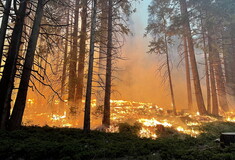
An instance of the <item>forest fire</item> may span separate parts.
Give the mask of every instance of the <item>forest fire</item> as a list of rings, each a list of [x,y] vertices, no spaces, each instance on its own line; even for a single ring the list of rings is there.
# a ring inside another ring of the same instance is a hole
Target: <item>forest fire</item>
[[[136,122],[140,124],[141,128],[139,132],[139,137],[145,137],[149,138],[156,139],[162,131],[170,130],[174,130],[181,133],[193,136],[195,137],[201,133],[199,130],[200,125],[207,122],[211,122],[218,121],[218,119],[213,117],[208,116],[204,116],[197,114],[190,114],[186,113],[182,115],[175,116],[166,112],[164,109],[159,107],[156,105],[149,103],[119,100],[111,100],[111,116],[112,124],[110,128],[104,130],[107,132],[118,132],[119,130],[118,124],[126,122],[126,123],[133,124]],[[83,114],[79,115],[77,119],[70,119],[68,111],[59,112],[55,113],[39,113],[30,111],[30,106],[34,105],[33,100],[29,99],[28,102],[28,108],[24,117],[24,125],[37,125],[42,126],[47,125],[53,127],[61,127],[78,128],[82,128],[82,120],[79,122]],[[99,126],[101,121],[102,115],[97,111],[98,109],[96,106],[96,101],[94,98],[92,101],[92,129],[97,129]],[[223,118],[224,121],[235,122],[235,117],[232,111],[227,117]],[[60,104],[56,101],[52,106],[57,106]],[[67,104],[64,106],[68,106]]]

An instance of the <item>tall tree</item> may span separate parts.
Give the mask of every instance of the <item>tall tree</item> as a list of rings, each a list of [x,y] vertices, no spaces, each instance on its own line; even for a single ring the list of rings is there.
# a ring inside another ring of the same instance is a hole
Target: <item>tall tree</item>
[[[4,45],[5,39],[7,28],[8,22],[10,11],[12,0],[6,0],[5,7],[4,6],[4,11],[1,24],[0,33],[0,65],[1,67],[1,63],[4,49]]]
[[[88,75],[87,85],[86,94],[85,109],[84,120],[84,124],[83,128],[85,133],[91,132],[90,131],[90,119],[91,105],[92,87],[93,68],[94,58],[95,47],[96,27],[97,9],[97,0],[93,0],[92,3],[92,10],[91,25],[90,42],[89,60]]]
[[[82,0],[82,4],[81,23],[82,23],[81,26],[80,44],[80,50],[78,62],[78,78],[77,83],[76,98],[76,102],[79,107],[81,107],[82,103],[83,96],[84,80],[84,73],[85,63],[86,49],[87,31],[87,15],[88,1],[86,0]]]
[[[192,110],[193,106],[192,97],[191,80],[190,67],[189,57],[188,52],[188,48],[187,37],[185,36],[183,37],[184,45],[184,57],[185,61],[186,77],[187,89],[188,103],[188,107],[189,111]]]
[[[72,37],[73,35],[73,41],[72,48],[70,53],[69,66],[69,74],[68,91],[68,99],[70,107],[71,114],[76,113],[77,109],[75,102],[75,92],[77,80],[77,76],[76,71],[77,71],[76,66],[77,68],[77,63],[78,45],[78,33],[79,17],[79,13],[80,3],[79,5],[80,0],[76,0],[75,3],[74,19],[73,32]]]
[[[11,38],[10,46],[8,52],[8,54],[3,72],[3,75],[0,84],[0,117],[0,128],[2,129],[6,129],[7,120],[9,119],[10,111],[10,106],[12,91],[14,87],[14,81],[16,70],[16,64],[21,43],[22,32],[23,30],[24,21],[26,14],[27,5],[28,1],[26,0],[21,0],[20,3],[19,9],[17,9],[15,4],[16,19],[15,24]],[[16,1],[13,2],[16,3]]]
[[[200,114],[207,114],[207,113],[204,102],[202,92],[201,87],[198,70],[197,65],[194,48],[194,44],[191,31],[189,16],[188,11],[186,0],[179,0],[180,2],[181,10],[182,14],[185,24],[184,23],[185,35],[187,36],[189,51],[191,65],[192,71],[193,76],[194,84],[196,99],[197,104],[198,108]]]
[[[70,26],[66,26],[66,30],[65,43],[64,51],[63,66],[62,74],[61,83],[61,96],[63,99],[65,92],[64,94],[65,90],[65,88],[66,76],[67,78],[66,74],[68,62],[68,58],[69,42],[68,44],[69,40],[69,27]],[[67,9],[67,18],[66,23],[67,25],[69,24],[70,14],[69,9]]]
[[[43,8],[45,0],[38,0],[37,5],[34,21],[31,34],[29,41],[25,59],[25,61],[22,73],[20,84],[17,96],[15,103],[9,123],[9,129],[12,130],[17,129],[21,126],[23,115],[25,108],[27,95],[30,78],[33,64],[34,60],[34,57],[38,39],[40,27],[41,22],[43,14]]]
[[[97,107],[105,105],[104,104],[104,94],[105,76],[105,72],[107,49],[107,37],[108,19],[108,7],[107,0],[102,0],[100,6],[101,4],[101,13],[102,11],[100,18],[100,28],[99,37],[100,42],[99,50],[98,75],[98,86],[96,96],[96,105]]]
[[[105,89],[104,106],[104,112],[102,124],[109,128],[110,125],[110,106],[111,90],[111,86],[112,68],[112,52],[113,44],[112,40],[113,36],[113,0],[109,0],[108,3],[108,35],[107,48],[107,52],[106,69],[106,78]]]

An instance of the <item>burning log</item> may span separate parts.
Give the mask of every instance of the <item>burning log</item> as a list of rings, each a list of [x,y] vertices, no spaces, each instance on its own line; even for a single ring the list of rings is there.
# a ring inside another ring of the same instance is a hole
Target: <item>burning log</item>
[[[220,135],[220,139],[221,147],[229,146],[231,143],[235,143],[235,132],[225,132],[227,133],[223,133]]]

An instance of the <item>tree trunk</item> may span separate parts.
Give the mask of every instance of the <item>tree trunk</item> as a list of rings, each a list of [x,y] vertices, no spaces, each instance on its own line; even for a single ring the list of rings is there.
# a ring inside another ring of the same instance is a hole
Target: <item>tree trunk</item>
[[[82,12],[81,17],[82,21],[81,28],[81,33],[80,38],[81,36],[80,43],[80,50],[78,64],[78,78],[76,94],[76,102],[79,108],[80,106],[81,108],[83,96],[84,80],[84,73],[85,61],[86,49],[87,29],[87,10],[88,4],[87,0],[82,0]]]
[[[24,66],[21,78],[19,89],[15,103],[11,117],[9,123],[9,129],[12,130],[19,129],[21,125],[24,111],[25,109],[27,95],[28,89],[31,73],[32,68],[34,60],[34,57],[38,39],[41,21],[43,14],[43,12],[44,0],[38,0],[37,8],[36,10],[35,17],[33,25],[32,32],[30,37],[26,54]]]
[[[187,8],[186,0],[180,0],[181,9],[182,11],[182,15],[184,16],[185,24],[184,26],[186,34],[188,41],[189,52],[191,64],[192,71],[194,83],[195,92],[197,105],[198,107],[199,113],[203,115],[207,113],[204,102],[202,94],[201,86],[199,76],[196,59],[194,50],[194,46],[193,39],[192,37],[190,24],[189,17],[188,13]]]
[[[108,14],[108,36],[107,49],[107,53],[106,70],[106,76],[105,91],[104,108],[104,113],[102,123],[104,125],[107,127],[111,126],[110,125],[110,106],[111,90],[111,86],[112,68],[112,50],[113,44],[112,39],[113,33],[113,0],[109,0],[108,7],[109,7]]]
[[[91,132],[90,131],[90,118],[91,104],[92,86],[93,68],[94,57],[95,41],[95,33],[96,25],[97,7],[97,0],[93,0],[92,12],[91,23],[90,43],[89,61],[88,76],[87,84],[86,97],[85,106],[84,123],[84,128],[83,128],[85,133]]]
[[[70,112],[73,114],[76,114],[76,109],[77,107],[75,105],[75,92],[77,80],[76,75],[77,58],[78,48],[78,33],[79,15],[79,0],[76,0],[75,9],[74,23],[73,37],[73,42],[72,49],[70,53],[70,57],[69,72],[68,93],[68,99],[70,108]]]
[[[104,104],[104,94],[105,76],[105,72],[107,49],[107,38],[108,18],[108,11],[107,0],[102,0],[101,3],[102,6],[101,7],[102,11],[101,16],[101,20],[100,37],[100,43],[99,54],[98,79],[98,88],[96,94],[96,106],[103,106]]]
[[[190,67],[189,59],[188,50],[187,38],[188,37],[184,36],[184,51],[185,59],[186,75],[187,87],[188,103],[188,108],[190,112],[193,109],[192,96],[191,82]]]
[[[206,82],[207,94],[207,109],[208,113],[211,113],[211,98],[210,83],[209,70],[208,59],[206,45],[205,31],[203,25],[202,18],[201,20],[201,24],[203,28],[202,29],[203,46],[204,53],[205,65]]]
[[[65,89],[66,75],[67,66],[68,62],[67,64],[68,60],[68,43],[69,35],[68,37],[69,33],[69,26],[67,26],[66,29],[66,34],[65,47],[64,54],[63,69],[62,73],[61,86],[61,96],[63,99],[64,100]],[[69,15],[70,13],[68,8],[67,13],[67,19],[66,24],[69,24],[69,19],[70,17]]]
[[[168,44],[166,35],[165,35],[164,39],[165,37],[166,52],[166,60],[167,66],[168,78],[170,87],[170,91],[171,95],[172,103],[174,115],[177,115],[175,100],[173,86],[171,72],[170,65],[169,60],[170,62],[169,57]]]
[[[208,39],[209,53],[209,57],[210,73],[211,88],[212,102],[212,110],[208,110],[208,113],[212,113],[212,114],[217,116],[218,114],[219,116],[218,105],[217,92],[216,88],[215,79],[214,69],[213,60],[213,48],[211,42],[212,40],[210,36],[210,31],[209,31],[210,29],[208,31],[209,33],[207,34],[209,34]]]
[[[4,45],[5,39],[7,28],[9,16],[11,5],[12,0],[6,0],[4,11],[3,15],[2,20],[0,31],[0,65],[1,67],[1,63],[4,49]]]
[[[28,1],[24,0],[22,0],[20,4],[19,10],[17,12],[16,20],[11,39],[10,47],[9,47],[7,59],[5,65],[3,72],[3,75],[0,84],[0,117],[0,129],[6,129],[6,124],[9,118],[10,111],[10,107],[12,91],[14,87],[14,81],[16,70],[16,64],[21,43],[22,32],[24,23],[25,15],[26,10]]]
[[[224,77],[222,67],[221,61],[218,50],[216,48],[214,51],[214,56],[215,60],[214,61],[215,75],[217,87],[218,93],[219,102],[220,106],[223,110],[223,111],[228,112],[229,110],[227,100],[225,85]]]

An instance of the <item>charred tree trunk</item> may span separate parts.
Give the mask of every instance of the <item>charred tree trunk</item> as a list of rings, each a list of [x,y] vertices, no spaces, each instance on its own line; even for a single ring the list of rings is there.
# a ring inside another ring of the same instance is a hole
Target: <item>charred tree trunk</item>
[[[107,37],[108,19],[108,11],[107,0],[102,0],[101,3],[101,10],[102,8],[101,19],[100,36],[100,42],[99,54],[98,78],[98,88],[96,94],[96,105],[97,107],[105,105],[104,104],[104,94],[105,76],[105,72],[107,49]]]
[[[185,61],[186,75],[187,87],[188,103],[188,108],[190,112],[193,109],[192,96],[191,79],[190,70],[190,65],[188,51],[187,37],[185,35],[184,38],[184,51]]]
[[[80,50],[78,64],[78,78],[76,94],[76,102],[79,107],[81,107],[82,103],[83,96],[84,80],[84,73],[85,61],[86,49],[87,29],[87,10],[88,4],[87,0],[82,0],[82,12],[81,16],[82,22],[81,26],[80,45]]]
[[[83,128],[85,133],[91,132],[90,131],[90,120],[91,104],[92,86],[93,68],[94,59],[95,41],[95,32],[96,26],[97,8],[97,0],[93,0],[91,23],[90,43],[89,61],[88,76],[87,84],[86,97],[85,106],[84,123],[84,128]]]
[[[110,106],[111,90],[111,86],[112,68],[112,48],[113,44],[112,40],[113,34],[113,0],[109,0],[108,3],[108,8],[109,6],[108,13],[108,35],[107,50],[107,54],[106,71],[106,76],[105,91],[104,108],[104,112],[102,124],[109,128],[110,124]]]
[[[9,129],[12,130],[19,129],[21,125],[24,111],[25,109],[27,95],[28,89],[31,73],[32,68],[34,60],[34,57],[38,39],[41,21],[42,20],[43,12],[44,0],[38,0],[37,8],[36,10],[34,22],[31,35],[29,41],[27,50],[25,60],[24,66],[21,78],[19,89],[15,103],[11,117],[9,123]]]
[[[189,17],[188,13],[187,8],[186,0],[180,0],[180,3],[183,17],[184,17],[185,22],[184,26],[186,33],[186,34],[188,41],[189,52],[191,64],[192,72],[193,76],[194,84],[196,99],[197,104],[198,108],[200,114],[207,114],[207,113],[204,102],[202,94],[201,86],[199,76],[196,59],[195,55],[193,39],[192,37],[190,24]]]
[[[16,20],[11,39],[10,48],[9,46],[8,54],[4,69],[2,78],[0,84],[0,117],[0,128],[2,129],[6,129],[6,124],[9,118],[10,112],[10,107],[12,91],[14,87],[14,81],[16,70],[16,64],[21,43],[22,32],[26,13],[27,4],[28,0],[22,0],[20,4],[19,10],[16,11],[17,17],[16,15]]]
[[[70,53],[69,68],[69,74],[68,95],[68,99],[70,107],[70,111],[72,114],[76,113],[75,98],[75,92],[77,80],[76,71],[77,62],[78,44],[78,33],[79,15],[79,0],[76,0],[75,9],[74,23],[73,32],[73,43],[72,48]]]
[[[1,63],[4,49],[4,45],[5,39],[7,28],[9,16],[11,5],[12,0],[6,0],[5,7],[4,6],[4,11],[3,15],[2,20],[0,31],[0,65],[1,67]]]

